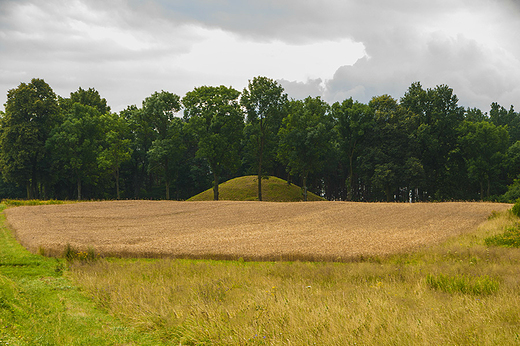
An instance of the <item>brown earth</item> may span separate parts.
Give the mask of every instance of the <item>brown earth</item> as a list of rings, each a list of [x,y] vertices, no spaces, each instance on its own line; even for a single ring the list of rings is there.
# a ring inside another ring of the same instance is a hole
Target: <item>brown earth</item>
[[[134,201],[111,201],[18,207],[5,210],[9,224],[15,231],[20,242],[32,252],[44,251],[51,255],[60,255],[67,244],[78,250],[94,249],[101,254],[124,256],[213,258],[341,260],[363,256],[384,255],[402,252],[437,243],[457,235],[474,230],[494,211],[498,212],[511,208],[509,204],[466,202],[399,204],[393,203],[312,202],[300,203],[218,201],[214,202]]]

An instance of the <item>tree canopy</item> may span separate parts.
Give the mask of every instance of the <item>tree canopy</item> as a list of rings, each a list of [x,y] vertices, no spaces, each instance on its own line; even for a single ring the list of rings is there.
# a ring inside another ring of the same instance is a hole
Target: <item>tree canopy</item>
[[[276,176],[302,186],[302,197],[310,191],[331,200],[372,201],[513,200],[520,197],[520,116],[512,105],[507,108],[493,102],[488,110],[461,106],[453,89],[446,85],[424,88],[420,82],[413,82],[399,100],[387,95],[376,95],[366,104],[349,98],[330,104],[318,97],[308,97],[302,100],[289,99],[282,86],[273,79],[259,76],[250,80],[242,92],[226,86],[203,86],[194,88],[182,97],[166,91],[154,92],[143,100],[140,106],[132,105],[117,113],[112,112],[107,100],[94,88],[79,88],[67,97],[59,97],[43,79],[34,79],[8,91],[5,112],[0,112],[0,197],[55,198],[61,199],[162,198],[186,199],[213,186],[213,199],[219,199],[218,183],[241,175],[256,174],[257,199],[262,201],[262,178]]]

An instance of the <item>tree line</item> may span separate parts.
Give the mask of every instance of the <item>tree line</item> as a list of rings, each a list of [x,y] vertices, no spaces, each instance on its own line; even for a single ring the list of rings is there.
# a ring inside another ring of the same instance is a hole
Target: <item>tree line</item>
[[[5,112],[0,112],[0,198],[109,199],[186,199],[213,186],[214,200],[219,198],[218,186],[221,181],[251,173],[258,176],[258,199],[262,201],[261,186],[264,177],[277,176],[301,186],[304,200],[309,190],[330,200],[373,201],[490,200],[510,201],[520,197],[520,116],[511,105],[509,110],[493,102],[488,112],[460,106],[452,89],[447,84],[426,89],[418,82],[412,83],[400,101],[388,95],[374,96],[366,105],[350,98],[332,105],[315,96],[301,100],[289,99],[280,83],[266,77],[254,77],[242,92],[226,86],[204,86],[195,88],[182,97],[166,91],[156,92],[142,101],[141,107],[132,105],[118,113],[112,112],[106,101],[94,88],[74,90],[67,98],[59,97],[43,79],[34,79],[8,91]]]

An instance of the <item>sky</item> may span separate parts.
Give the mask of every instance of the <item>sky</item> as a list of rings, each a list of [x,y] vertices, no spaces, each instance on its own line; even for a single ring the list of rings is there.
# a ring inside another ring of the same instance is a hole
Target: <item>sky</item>
[[[182,96],[200,85],[231,86],[240,91],[256,76],[264,76],[278,81],[290,97],[296,99],[319,96],[330,103],[350,98],[367,104],[373,96],[388,94],[397,99],[401,98],[413,82],[420,81],[425,89],[446,83],[459,98],[459,105],[489,111],[491,102],[497,102],[506,108],[515,105],[520,108],[520,0],[318,0],[34,0],[0,0],[0,110],[4,109],[8,90],[34,78],[43,78],[59,96],[66,97],[79,88],[96,88],[116,113],[130,105],[141,106],[143,100],[156,91],[165,90]]]

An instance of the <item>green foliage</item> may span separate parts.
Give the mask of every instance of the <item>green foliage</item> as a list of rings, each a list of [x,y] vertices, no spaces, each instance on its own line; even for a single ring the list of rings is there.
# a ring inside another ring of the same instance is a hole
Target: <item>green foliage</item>
[[[478,276],[460,275],[452,276],[440,274],[435,275],[427,274],[426,281],[430,288],[452,294],[456,293],[478,295],[488,295],[496,293],[499,289],[500,285],[499,281],[486,275],[482,276]]]
[[[348,177],[346,181],[347,195],[347,200],[352,200],[354,197],[354,174],[357,173],[357,160],[361,153],[362,148],[370,130],[374,125],[374,114],[371,108],[367,105],[354,101],[350,98],[341,103],[337,102],[332,105],[331,109],[331,113],[335,121],[335,125],[334,129],[338,140],[339,154],[341,158],[341,162],[348,168]]]
[[[119,182],[120,178],[120,168],[123,163],[130,160],[132,152],[130,134],[128,125],[123,118],[116,114],[107,114],[104,117],[104,122],[105,136],[102,147],[103,147],[97,158],[98,166],[102,169],[109,171],[114,177],[116,182],[116,191],[117,199],[120,199],[120,186]]]
[[[507,187],[507,191],[501,196],[498,199],[499,202],[510,203],[515,203],[513,202],[519,199],[520,199],[520,179],[514,179],[513,184],[512,184]]]
[[[480,195],[482,200],[485,196],[490,197],[491,181],[496,180],[501,172],[506,151],[508,147],[509,139],[509,135],[506,128],[502,126],[496,126],[488,121],[474,122],[465,121],[461,124],[459,142],[464,155],[468,171],[469,178],[479,183],[481,188]]]
[[[508,228],[503,234],[499,234],[485,239],[485,244],[488,246],[496,246],[513,247],[517,248],[520,247],[520,230],[517,226],[513,228]]]
[[[149,171],[160,174],[165,185],[166,193],[165,195],[166,199],[170,199],[170,186],[172,182],[176,180],[179,173],[179,169],[185,148],[182,135],[183,124],[180,118],[175,117],[175,113],[179,111],[181,107],[179,96],[163,91],[160,93],[156,93],[146,99],[143,105],[143,110],[152,121],[155,126],[157,133],[156,138],[152,143],[148,151]]]
[[[75,261],[78,261],[82,263],[90,263],[95,261],[99,259],[100,255],[96,253],[94,249],[90,248],[86,251],[79,251],[73,248],[70,244],[66,244],[65,248],[63,251],[62,256],[69,264]]]
[[[489,112],[489,119],[494,125],[499,126],[507,126],[511,141],[514,143],[520,140],[520,118],[514,110],[512,104],[509,110],[507,110],[498,104],[499,103],[494,102],[491,104],[491,108]]]
[[[518,217],[520,217],[520,199],[517,199],[515,202],[515,203],[512,208],[512,213]]]
[[[176,113],[180,111],[181,107],[180,97],[178,95],[164,91],[159,92],[161,93],[156,92],[143,101],[143,111],[144,115],[150,122],[153,127],[154,131],[156,131],[159,139],[164,139],[167,137],[171,122],[176,117]]]
[[[419,82],[413,82],[399,102],[388,95],[374,96],[367,105],[350,99],[330,105],[318,98],[289,101],[281,85],[272,79],[260,76],[251,79],[242,93],[230,87],[198,87],[181,97],[166,91],[155,92],[143,100],[141,108],[130,106],[117,114],[111,114],[107,101],[93,88],[80,88],[67,98],[57,97],[49,85],[39,78],[8,91],[5,113],[0,113],[0,197],[9,198],[48,199],[170,198],[171,191],[177,199],[185,199],[208,188],[213,180],[214,199],[218,198],[218,181],[238,175],[277,176],[301,184],[304,194],[309,187],[330,199],[368,201],[496,200],[510,202],[520,197],[520,188],[515,180],[520,174],[520,115],[511,107],[507,109],[494,102],[488,113],[476,108],[464,108],[458,105],[458,98],[447,84],[425,89]],[[262,179],[257,179],[257,198],[262,199]],[[184,105],[184,118],[178,117]]]
[[[22,83],[17,88],[9,90],[7,96],[7,101],[5,105],[5,114],[0,120],[1,129],[0,134],[0,169],[5,180],[26,187],[27,191],[27,198],[36,198],[40,197],[42,187],[49,183],[50,178],[48,170],[50,159],[45,143],[50,133],[59,120],[60,111],[55,93],[43,79],[32,79],[30,84]]]
[[[329,137],[333,127],[333,121],[330,111],[329,105],[318,97],[316,98],[308,97],[303,101],[291,101],[289,105],[289,112],[283,123],[279,131],[280,142],[278,152],[278,158],[286,165],[289,172],[302,178],[304,200],[307,200],[307,180],[309,173],[314,173],[320,171],[324,165],[327,152],[333,147]]]
[[[285,110],[288,100],[283,88],[280,84],[273,80],[265,77],[255,77],[243,91],[240,101],[246,112],[246,124],[244,131],[246,138],[246,144],[249,158],[253,161],[257,169],[258,195],[258,199],[262,201],[262,192],[261,183],[265,168],[271,166],[276,156],[276,146],[278,141],[277,134],[281,125]]]
[[[106,99],[101,97],[98,91],[93,88],[89,88],[88,90],[82,89],[81,86],[77,91],[69,93],[71,98],[67,99],[60,98],[60,105],[64,108],[66,112],[70,110],[69,107],[71,107],[74,103],[78,103],[84,105],[96,108],[101,114],[105,114],[110,113],[110,108],[107,103]]]
[[[28,206],[43,205],[47,205],[62,204],[65,202],[58,200],[21,200],[7,199],[3,199],[1,202],[2,205],[9,206]]]
[[[457,97],[447,85],[439,85],[433,89],[423,89],[419,82],[412,84],[401,100],[402,108],[409,113],[410,126],[407,130],[408,141],[411,141],[413,155],[419,159],[423,168],[424,176],[419,184],[414,187],[427,191],[431,198],[444,199],[448,196],[453,196],[455,192],[461,190],[465,180],[462,176],[463,162],[457,151],[458,137],[458,129],[464,118],[464,108],[459,106]]]
[[[182,101],[185,108],[184,119],[188,121],[187,131],[193,134],[197,140],[198,148],[196,153],[197,157],[206,159],[214,176],[214,201],[219,199],[218,188],[220,176],[223,169],[237,170],[240,161],[238,153],[244,124],[243,114],[238,102],[238,98],[240,94],[237,90],[223,86],[215,87],[202,86],[188,92]]]
[[[421,183],[424,178],[423,162],[414,156],[412,142],[408,138],[407,132],[412,131],[413,122],[408,113],[389,95],[374,97],[369,103],[370,111],[374,114],[371,128],[367,135],[361,167],[364,172],[364,179],[371,182],[377,190],[383,192],[377,194],[377,199],[391,201],[399,186],[408,186],[412,188],[424,187]]]
[[[51,136],[47,142],[47,148],[52,151],[54,157],[56,170],[60,170],[71,177],[71,180],[76,182],[77,190],[77,199],[81,200],[82,184],[86,182],[95,182],[101,173],[98,164],[98,156],[101,150],[103,141],[105,137],[105,132],[103,115],[94,107],[78,103],[74,103],[71,107],[70,112],[65,115],[65,120],[51,132]]]

